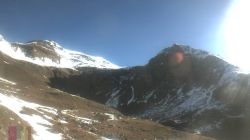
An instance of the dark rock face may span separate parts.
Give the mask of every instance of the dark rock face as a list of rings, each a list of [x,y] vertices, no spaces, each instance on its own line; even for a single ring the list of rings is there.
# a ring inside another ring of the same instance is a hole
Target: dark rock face
[[[161,126],[141,120],[135,120],[128,118],[108,107],[109,106],[117,109],[124,114],[149,119],[174,128],[179,130],[206,135],[219,139],[232,140],[237,139],[242,140],[249,139],[250,121],[249,109],[250,75],[237,73],[237,68],[214,56],[210,55],[206,52],[177,44],[163,50],[153,58],[144,66],[133,67],[114,70],[85,67],[79,67],[89,61],[94,62],[98,59],[93,59],[89,56],[80,54],[72,54],[70,58],[70,62],[77,62],[83,58],[87,61],[82,61],[77,65],[77,71],[72,69],[49,67],[41,66],[13,59],[1,53],[0,54],[0,70],[1,78],[16,82],[18,85],[13,85],[3,80],[0,80],[1,97],[9,98],[5,95],[13,95],[26,100],[40,104],[54,106],[58,113],[48,114],[50,117],[64,119],[71,123],[64,125],[54,120],[46,120],[54,124],[50,129],[56,132],[64,133],[68,133],[75,138],[80,138],[84,135],[88,135],[89,139],[100,138],[99,135],[110,138],[129,139],[134,139],[140,135],[142,139],[146,137],[150,139],[158,138],[160,139],[169,138],[173,138],[170,132],[177,136],[182,134],[178,131],[167,131]],[[59,50],[53,42],[36,40],[25,44],[11,44],[17,49],[22,49],[26,56],[32,58],[47,58],[57,63],[60,63],[60,57],[55,50]],[[82,117],[91,117],[98,120],[102,125],[98,124],[90,125],[78,125],[82,122],[69,116],[67,112],[74,115]],[[105,112],[111,113],[118,118],[122,115],[122,119],[114,123],[110,123]],[[78,95],[108,105],[104,106],[94,102],[73,96],[68,95],[67,93]],[[21,111],[29,114],[36,113],[41,114],[40,110],[24,109]],[[0,115],[0,120],[5,121],[5,117],[11,116],[11,112],[7,112]],[[88,134],[80,132],[88,129],[99,137]],[[182,138],[189,136],[190,139],[199,138],[195,135],[188,135],[184,134]],[[62,129],[62,125],[72,131],[66,132]],[[14,115],[15,122],[21,119]],[[121,128],[126,130],[125,135],[121,132]],[[27,122],[19,122],[26,126]],[[0,127],[0,137],[3,135]],[[154,133],[154,128],[160,130]],[[138,135],[133,135],[135,129]],[[0,108],[2,110],[6,110],[6,108]],[[148,127],[145,131],[143,127]]]
[[[155,57],[151,59],[147,65],[143,66],[115,70],[88,68],[79,68],[79,73],[67,76],[55,74],[50,80],[49,84],[53,87],[63,90],[72,94],[75,94],[116,108],[124,114],[131,115],[154,120],[168,126],[194,133],[199,133],[220,139],[246,139],[250,137],[249,131],[250,127],[249,104],[248,104],[250,89],[250,76],[245,74],[240,74],[236,72],[237,68],[218,58],[200,50],[193,49],[187,46],[177,45],[165,49]],[[183,53],[182,61],[179,61],[176,53]]]
[[[19,61],[1,53],[0,54],[0,139],[4,139],[8,137],[8,130],[10,126],[17,126],[30,128],[31,135],[32,139],[66,139],[68,140],[75,139],[79,140],[84,139],[90,140],[105,139],[134,140],[135,139],[156,139],[160,140],[171,139],[213,140],[211,138],[179,131],[173,129],[153,122],[149,120],[145,120],[138,118],[134,118],[122,115],[121,113],[114,109],[87,99],[82,98],[78,96],[73,96],[66,92],[49,86],[50,79],[54,79],[54,77],[66,79],[63,81],[53,81],[59,84],[59,82],[62,90],[69,90],[70,88],[69,84],[73,83],[77,80],[87,80],[71,86],[77,87],[76,92],[87,91],[83,93],[93,98],[96,97],[100,101],[108,100],[109,96],[98,96],[97,90],[108,91],[114,86],[112,80],[104,81],[103,80],[113,76],[113,71],[108,70],[102,71],[90,68],[88,69],[83,68],[81,73],[75,70],[50,67],[44,67],[23,61]],[[114,77],[119,77],[120,74],[129,74],[128,71],[118,71]],[[94,96],[86,92],[97,93]],[[95,73],[98,75],[91,75]]]

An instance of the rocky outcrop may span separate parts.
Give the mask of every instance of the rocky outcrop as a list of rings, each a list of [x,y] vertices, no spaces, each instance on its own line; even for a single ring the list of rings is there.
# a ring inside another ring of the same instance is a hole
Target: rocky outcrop
[[[119,70],[87,67],[77,67],[78,70],[70,68],[61,68],[49,66],[45,66],[40,63],[40,59],[47,58],[57,63],[60,55],[54,54],[55,46],[46,41],[33,41],[28,43],[11,45],[3,39],[0,42],[0,130],[0,139],[7,138],[9,127],[13,128],[17,131],[22,130],[18,128],[28,128],[31,139],[49,139],[53,140],[62,139],[117,139],[121,140],[134,139],[157,139],[162,140],[169,139],[212,140],[210,138],[173,129],[147,119],[126,116],[115,109],[96,102],[107,103],[110,101],[110,105],[114,105],[113,99],[122,92],[122,96],[117,103],[117,108],[127,114],[133,114],[133,109],[128,107],[135,105],[135,100],[138,96],[139,91],[136,87],[141,87],[141,92],[149,90],[152,86],[152,77],[148,71],[144,67],[140,67]],[[11,52],[14,54],[22,54],[22,56],[10,56]],[[35,60],[39,60],[39,63],[34,63]],[[138,112],[141,109],[135,108]],[[125,106],[121,105],[123,102]],[[88,100],[92,99],[96,101]],[[82,97],[76,96],[81,95]]]
[[[250,76],[245,74],[241,74],[237,72],[237,68],[209,53],[186,46],[176,44],[171,47],[163,50],[155,57],[151,59],[147,65],[138,67],[127,68],[115,70],[102,70],[94,68],[85,68],[77,69],[81,72],[76,75],[67,77],[55,76],[50,79],[50,85],[55,88],[61,89],[70,93],[94,100],[115,108],[125,114],[153,120],[167,126],[171,126],[178,130],[182,130],[193,133],[198,133],[220,139],[245,139],[250,137],[247,131],[250,127],[250,125],[242,122],[249,122],[248,110],[249,106],[247,102],[249,90]],[[183,57],[182,61],[177,60],[176,53],[182,53]]]
[[[121,140],[134,139],[172,139],[213,140],[210,138],[175,130],[169,127],[164,126],[149,120],[126,116],[114,109],[87,99],[72,95],[56,88],[50,87],[48,84],[53,77],[59,77],[67,79],[72,76],[79,76],[82,72],[70,69],[62,69],[50,67],[44,67],[23,61],[17,61],[5,55],[0,53],[0,119],[0,138],[8,138],[8,131],[9,127],[30,128],[31,136],[32,139],[91,139],[117,139]],[[84,71],[88,73],[94,72],[91,69]],[[63,88],[66,90],[67,87]]]
[[[32,58],[38,58],[44,61],[44,59],[51,59],[53,63],[54,62],[60,64],[60,59],[61,59],[59,55],[56,51],[54,47],[56,46],[56,43],[47,41],[38,40],[36,41],[32,41],[25,44],[17,43],[13,43],[12,46],[16,49],[14,50],[21,49],[22,52],[24,52],[25,56]]]
[[[6,136],[4,132],[10,124],[32,125],[32,137],[41,139],[45,135],[50,135],[58,139],[79,139],[83,138],[90,139],[139,139],[210,139],[200,135],[204,135],[219,139],[232,140],[237,139],[244,140],[249,138],[250,120],[249,111],[250,75],[239,73],[237,68],[219,58],[201,50],[194,49],[188,46],[174,44],[168,48],[164,49],[144,66],[116,69],[118,67],[102,58],[92,56],[77,52],[66,50],[56,43],[51,41],[41,41],[37,40],[22,44],[18,43],[10,44],[0,36],[0,98],[1,110],[6,113],[1,114],[0,120],[5,122],[0,128],[0,136]],[[173,127],[175,131],[162,125]],[[199,135],[189,134],[194,132]],[[39,119],[34,120],[34,116]],[[176,130],[186,131],[181,132]]]

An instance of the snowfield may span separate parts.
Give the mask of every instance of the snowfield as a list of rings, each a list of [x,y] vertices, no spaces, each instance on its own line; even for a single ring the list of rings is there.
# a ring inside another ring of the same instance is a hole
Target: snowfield
[[[49,112],[55,115],[56,111],[56,109],[50,107],[39,105],[40,104],[30,103],[25,101],[17,98],[13,96],[8,96],[4,94],[0,93],[0,105],[1,105],[7,108],[12,111],[25,121],[28,122],[35,132],[32,136],[34,140],[44,140],[50,138],[48,139],[55,140],[61,140],[62,138],[62,134],[60,133],[54,133],[49,131],[50,127],[46,127],[46,126],[50,126],[54,125],[52,124],[47,120],[44,117],[33,114],[29,115],[20,113],[24,108],[35,110],[43,114],[44,114],[44,111],[41,110],[46,110],[46,112]]]
[[[43,41],[45,42],[51,46],[52,46],[57,55],[59,55],[61,61],[57,62],[56,62],[48,58],[42,58],[36,57],[34,58],[26,56],[24,52],[18,47],[16,48],[14,47],[0,35],[0,51],[5,54],[15,59],[20,60],[26,61],[31,63],[43,66],[48,66],[62,68],[67,68],[74,69],[80,67],[92,67],[108,69],[116,69],[120,68],[120,67],[112,63],[101,57],[88,55],[80,52],[68,50],[69,49],[65,49],[57,43],[53,41],[49,41],[47,40]],[[15,44],[24,45],[30,45],[34,44],[34,46],[37,42],[33,41],[35,42],[23,43],[17,43]],[[50,51],[52,51],[51,50],[43,46],[38,46]]]
[[[58,115],[58,110],[54,108],[37,104],[35,103],[31,103],[17,98],[11,95],[12,96],[10,96],[0,93],[0,105],[1,105],[7,108],[16,114],[23,120],[27,122],[35,132],[32,134],[33,139],[38,140],[44,140],[48,139],[53,140],[59,140],[63,139],[63,134],[61,133],[52,132],[51,129],[53,128],[53,124],[49,121],[55,121],[52,117]],[[97,120],[93,120],[89,118],[81,117],[80,117],[76,115],[70,110],[62,110],[61,113],[70,117],[71,117],[77,121],[84,123],[88,125],[92,125],[94,123],[101,123]],[[30,109],[36,111],[41,115],[21,113],[24,109]],[[105,113],[104,115],[106,115],[110,118],[107,120],[117,120],[116,116],[112,115],[114,114]],[[112,140],[101,136],[100,136],[92,132],[90,132],[86,130],[85,132],[90,133],[98,137],[103,140]],[[64,120],[57,120],[63,124],[67,124],[68,122]]]

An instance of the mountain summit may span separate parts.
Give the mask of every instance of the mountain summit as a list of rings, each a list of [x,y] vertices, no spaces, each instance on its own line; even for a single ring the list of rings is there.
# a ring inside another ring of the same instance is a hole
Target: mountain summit
[[[8,126],[27,126],[31,128],[31,134],[33,139],[110,139],[124,140],[129,139],[177,139],[208,140],[212,139],[233,140],[237,139],[244,140],[249,138],[250,120],[250,106],[248,102],[250,98],[250,75],[238,73],[236,67],[215,56],[204,51],[195,49],[188,46],[175,44],[168,48],[164,49],[149,61],[146,65],[127,68],[121,68],[102,58],[92,56],[77,52],[66,50],[56,43],[52,41],[35,40],[27,43],[10,43],[2,38],[0,42],[0,120],[2,124],[0,128],[0,137],[7,137]]]
[[[215,56],[204,51],[192,48],[188,46],[175,44],[170,47],[162,50],[159,54],[154,57],[144,66],[140,66],[129,68],[113,70],[82,69],[81,74],[67,77],[67,78],[61,76],[53,77],[50,81],[51,86],[55,88],[62,89],[72,94],[79,95],[86,98],[91,99],[115,108],[125,114],[153,120],[167,126],[170,126],[176,129],[209,136],[219,139],[231,140],[238,139],[246,139],[250,137],[248,132],[250,125],[246,122],[250,122],[249,109],[250,107],[248,103],[250,90],[250,75],[238,73],[238,68]]]
[[[57,43],[53,41],[43,40],[38,40],[32,41],[25,43],[10,43],[6,41],[2,36],[0,39],[0,51],[6,54],[15,59],[21,60],[36,64],[43,66],[49,66],[63,68],[69,68],[76,69],[80,67],[93,67],[102,68],[115,69],[120,68],[120,67],[108,61],[101,57],[93,56],[78,52],[65,49]]]

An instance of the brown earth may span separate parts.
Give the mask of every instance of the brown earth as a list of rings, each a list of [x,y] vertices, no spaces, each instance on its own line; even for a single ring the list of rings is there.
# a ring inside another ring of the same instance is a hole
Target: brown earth
[[[157,123],[147,120],[124,116],[116,110],[106,106],[87,99],[72,95],[49,86],[50,78],[56,76],[65,77],[79,74],[79,72],[68,69],[60,69],[48,67],[43,67],[22,61],[18,61],[0,53],[0,77],[16,83],[16,86],[2,81],[0,83],[0,93],[9,96],[13,96],[22,100],[53,108],[57,110],[56,114],[44,111],[27,108],[23,108],[21,113],[30,115],[35,114],[42,117],[54,125],[48,127],[52,133],[62,133],[64,139],[75,139],[79,140],[94,139],[101,139],[101,137],[123,140],[131,140],[135,139],[142,140],[186,140],[210,140],[211,138],[204,137],[199,135],[191,134],[175,130]],[[11,125],[23,125],[28,126],[30,123],[23,120],[11,111],[3,106],[0,106],[0,139],[6,139],[7,128]],[[84,122],[80,117],[89,118],[97,121],[90,124]],[[109,115],[105,115],[105,113],[113,114],[116,119],[110,121]],[[44,116],[48,116],[53,119],[48,119]],[[33,129],[32,131],[33,135],[35,132]],[[62,123],[63,121],[67,123]]]

